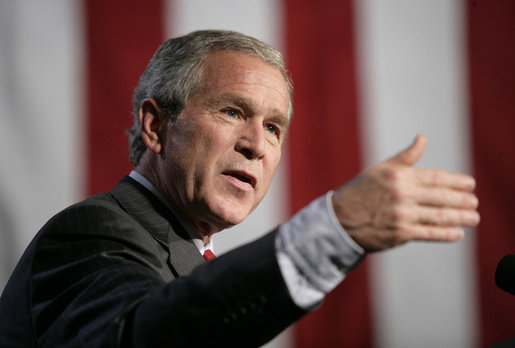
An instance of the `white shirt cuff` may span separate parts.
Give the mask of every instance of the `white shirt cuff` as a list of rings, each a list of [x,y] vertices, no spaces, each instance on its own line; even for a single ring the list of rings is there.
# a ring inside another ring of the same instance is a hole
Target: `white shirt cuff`
[[[287,222],[280,227],[276,240],[276,251],[279,264],[283,277],[293,300],[299,307],[310,310],[316,307],[323,299],[325,295],[336,287],[352,269],[358,266],[364,255],[364,251],[345,231],[337,219],[332,204],[332,190],[324,196],[317,199],[303,209]]]

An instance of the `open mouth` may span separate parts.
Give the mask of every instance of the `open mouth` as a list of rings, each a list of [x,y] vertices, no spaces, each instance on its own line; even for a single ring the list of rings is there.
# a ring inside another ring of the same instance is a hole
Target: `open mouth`
[[[255,177],[247,173],[240,171],[226,171],[221,174],[225,175],[230,176],[238,180],[249,184],[254,188],[256,184],[256,181]]]

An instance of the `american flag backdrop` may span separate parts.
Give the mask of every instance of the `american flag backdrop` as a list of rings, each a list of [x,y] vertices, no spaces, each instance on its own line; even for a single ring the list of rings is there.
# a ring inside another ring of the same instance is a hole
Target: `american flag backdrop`
[[[316,197],[346,181],[366,167],[389,157],[409,144],[418,132],[428,137],[428,150],[419,165],[474,174],[476,178],[482,221],[477,229],[468,231],[464,240],[455,244],[413,243],[383,253],[371,255],[326,300],[322,307],[299,322],[269,345],[275,347],[480,347],[492,345],[515,337],[515,297],[496,288],[494,281],[495,268],[503,255],[515,254],[515,3],[511,0],[319,0],[123,0],[16,0],[0,0],[0,290],[32,236],[51,216],[68,205],[94,193],[109,190],[130,168],[125,131],[132,123],[130,96],[152,53],[164,39],[199,29],[233,29],[266,41],[284,52],[294,83],[294,117],[280,168],[264,202],[244,223],[215,237],[215,248],[219,254],[265,233]]]

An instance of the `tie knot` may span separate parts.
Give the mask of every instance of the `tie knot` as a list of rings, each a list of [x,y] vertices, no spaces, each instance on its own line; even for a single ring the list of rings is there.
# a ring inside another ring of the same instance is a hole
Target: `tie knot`
[[[216,257],[213,252],[209,249],[207,249],[204,251],[203,258],[207,261],[209,261],[215,259]]]

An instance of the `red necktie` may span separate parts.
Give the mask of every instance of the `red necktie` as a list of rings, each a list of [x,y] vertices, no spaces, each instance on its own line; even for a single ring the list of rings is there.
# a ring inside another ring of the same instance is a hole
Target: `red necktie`
[[[209,249],[207,249],[204,251],[203,258],[207,261],[209,261],[215,259],[216,257],[213,252]]]

